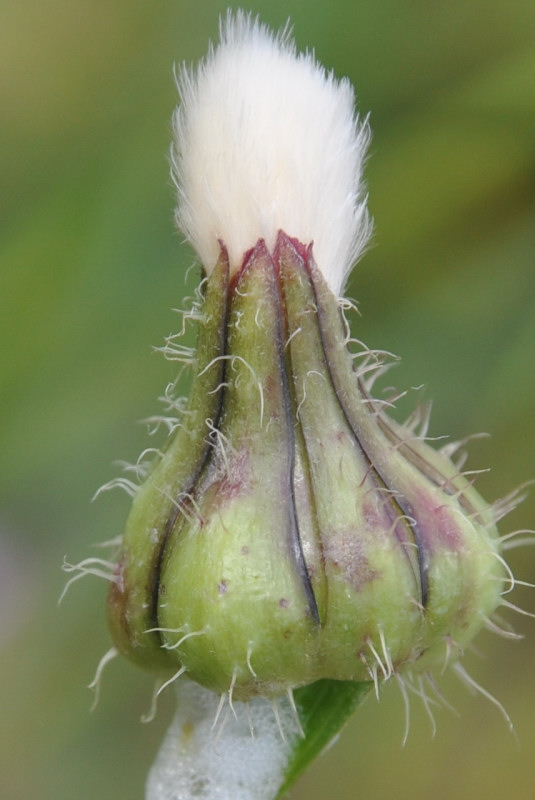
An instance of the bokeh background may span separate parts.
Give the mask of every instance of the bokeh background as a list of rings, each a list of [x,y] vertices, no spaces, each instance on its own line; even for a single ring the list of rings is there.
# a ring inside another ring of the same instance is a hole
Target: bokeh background
[[[156,399],[172,376],[172,367],[151,350],[180,324],[173,311],[194,286],[193,255],[172,226],[173,197],[166,158],[174,103],[173,63],[201,57],[228,2],[175,0],[2,1],[0,5],[0,206],[0,383],[0,796],[9,800],[142,800],[144,780],[172,711],[172,696],[163,697],[156,722],[143,726],[138,719],[148,709],[153,681],[134,667],[116,660],[105,674],[98,708],[90,714],[92,694],[85,688],[109,642],[104,616],[105,582],[88,578],[75,584],[59,609],[56,602],[66,579],[59,568],[65,554],[72,561],[100,553],[93,544],[120,534],[130,501],[113,491],[89,502],[97,487],[120,473],[114,459],[133,460],[150,442],[140,420],[158,411]],[[472,442],[470,468],[491,467],[477,482],[487,498],[499,498],[535,474],[535,4],[530,0],[357,0],[265,0],[245,5],[276,28],[291,16],[299,46],[314,48],[320,60],[355,83],[361,112],[370,112],[374,135],[367,175],[371,211],[377,223],[373,246],[352,275],[348,292],[359,301],[363,317],[354,321],[355,336],[404,357],[391,377],[398,387],[426,385],[420,397],[434,400],[431,434],[458,437],[485,430],[493,437]],[[404,711],[398,689],[387,686],[379,703],[369,698],[335,746],[315,764],[293,791],[294,799],[400,797],[469,800],[514,794],[516,800],[532,798],[535,773],[535,621],[519,616],[514,623],[526,640],[517,643],[484,633],[466,663],[472,675],[504,704],[516,724],[516,739],[490,701],[472,696],[449,675],[441,679],[442,690],[461,716],[439,708],[435,740],[421,703],[414,701],[409,743],[403,748]],[[504,523],[503,532],[535,526],[534,492]],[[535,547],[510,552],[514,572],[526,582],[535,580]],[[518,588],[514,600],[534,613],[535,593]]]

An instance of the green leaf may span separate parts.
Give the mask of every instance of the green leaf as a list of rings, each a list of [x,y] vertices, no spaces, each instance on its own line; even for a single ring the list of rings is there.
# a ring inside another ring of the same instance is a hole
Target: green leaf
[[[362,682],[340,681],[324,679],[295,691],[294,696],[300,720],[305,736],[298,741],[287,767],[285,778],[276,799],[282,798],[291,786],[312,761],[330,744],[346,723],[373,686],[373,682]]]

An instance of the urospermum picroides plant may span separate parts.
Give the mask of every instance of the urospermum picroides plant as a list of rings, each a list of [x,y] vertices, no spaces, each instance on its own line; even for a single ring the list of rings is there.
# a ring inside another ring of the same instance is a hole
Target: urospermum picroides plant
[[[388,405],[372,396],[372,383],[386,370],[386,354],[354,344],[343,313],[349,303],[341,296],[347,273],[365,246],[370,233],[361,176],[369,134],[368,124],[355,116],[352,86],[327,74],[310,53],[297,54],[287,29],[275,36],[246,14],[227,15],[219,44],[195,70],[180,70],[181,104],[174,119],[173,173],[178,191],[177,222],[199,255],[204,276],[190,316],[198,326],[197,349],[189,353],[174,336],[167,341],[165,354],[194,368],[188,404],[167,396],[178,417],[168,420],[169,437],[138,485],[118,479],[135,496],[115,563],[89,559],[74,567],[74,578],[95,571],[111,580],[107,614],[114,645],[102,663],[120,652],[159,676],[158,693],[173,682],[180,690],[177,717],[148,781],[147,798],[272,798],[283,792],[310,759],[326,745],[368,690],[395,676],[404,694],[414,689],[429,707],[428,694],[437,692],[432,672],[449,664],[465,681],[487,694],[467,675],[459,658],[481,628],[501,629],[494,615],[516,583],[502,555],[509,537],[499,535],[496,522],[518,502],[518,493],[490,506],[475,490],[473,476],[454,460],[455,444],[436,449],[426,440],[426,415],[417,413],[403,426],[388,416]]]

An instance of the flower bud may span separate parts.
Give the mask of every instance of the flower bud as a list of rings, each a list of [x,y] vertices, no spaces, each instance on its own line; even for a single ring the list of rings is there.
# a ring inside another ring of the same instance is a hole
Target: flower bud
[[[357,369],[346,347],[346,329],[340,306],[313,260],[313,249],[280,232],[271,251],[261,239],[232,274],[223,242],[217,263],[206,282],[198,340],[196,372],[188,409],[162,457],[136,496],[123,539],[121,562],[109,599],[109,621],[117,648],[150,668],[179,671],[208,688],[245,700],[257,695],[272,697],[323,678],[364,681],[408,670],[423,670],[459,655],[498,605],[505,578],[491,509],[451,461],[412,432],[387,417],[379,403],[368,395],[364,375],[382,364],[373,354]]]
[[[500,604],[502,591],[511,577],[502,558],[493,510],[449,457],[449,450],[435,451],[413,427],[396,423],[370,394],[370,381],[385,368],[380,354],[365,350],[352,356],[347,347],[347,326],[338,297],[349,269],[366,242],[370,229],[360,180],[369,131],[355,116],[353,92],[347,80],[336,81],[308,54],[298,55],[287,31],[274,36],[248,14],[228,15],[219,44],[196,71],[180,73],[182,104],[175,117],[174,173],[179,193],[178,222],[200,256],[204,271],[193,382],[188,405],[163,452],[134,498],[109,596],[108,615],[115,648],[143,666],[166,675],[185,675],[208,689],[245,701],[258,695],[270,698],[323,679],[366,683],[455,661]]]

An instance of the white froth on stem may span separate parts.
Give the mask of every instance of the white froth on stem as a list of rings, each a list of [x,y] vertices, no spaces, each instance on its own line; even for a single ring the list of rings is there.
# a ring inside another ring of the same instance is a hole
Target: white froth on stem
[[[281,786],[293,743],[298,734],[295,718],[290,708],[281,702],[277,718],[269,702],[261,697],[247,704],[235,702],[220,709],[220,696],[188,680],[178,681],[178,709],[148,777],[146,800],[258,800],[272,800]]]

